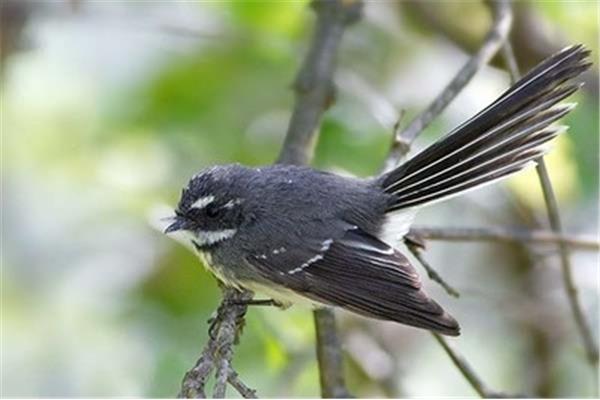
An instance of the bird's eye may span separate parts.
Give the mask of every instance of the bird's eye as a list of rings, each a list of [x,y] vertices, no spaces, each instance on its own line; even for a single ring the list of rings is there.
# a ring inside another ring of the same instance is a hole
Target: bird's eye
[[[205,211],[206,215],[210,218],[214,218],[218,216],[219,214],[219,208],[216,206],[212,204],[210,204],[206,206]]]

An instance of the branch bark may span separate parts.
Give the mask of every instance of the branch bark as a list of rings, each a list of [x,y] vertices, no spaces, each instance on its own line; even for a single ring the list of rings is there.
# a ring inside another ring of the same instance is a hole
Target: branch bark
[[[357,21],[360,17],[363,2],[356,0],[314,0],[311,5],[317,15],[316,25],[309,50],[296,77],[294,84],[295,96],[295,104],[282,149],[277,162],[281,163],[303,165],[309,163],[314,153],[314,148],[318,138],[318,132],[322,115],[333,102],[335,97],[335,90],[332,77],[335,69],[337,52],[345,27]]]
[[[345,28],[360,18],[362,7],[362,0],[315,0],[311,4],[317,16],[316,26],[309,49],[295,80],[295,105],[281,152],[276,162],[301,165],[309,163],[313,155],[318,136],[321,118],[326,109],[333,103],[335,96],[333,77],[336,64],[336,55]],[[341,347],[332,309],[320,309],[314,311],[317,353],[322,396],[327,398],[336,397],[349,397],[344,378]]]
[[[222,287],[223,299],[212,322],[209,332],[209,339],[202,352],[195,366],[185,374],[178,398],[207,398],[205,387],[207,380],[212,371],[216,371],[215,376],[215,385],[213,393],[213,398],[223,398],[226,393],[226,383],[229,382],[244,398],[252,398],[256,397],[255,391],[249,388],[241,381],[231,365],[233,354],[233,348],[236,343],[243,327],[243,319],[247,309],[245,302],[251,299],[253,294],[247,291],[240,291],[232,288]]]
[[[573,249],[596,251],[600,250],[600,242],[595,238],[591,236],[577,235],[573,235],[538,229],[514,228],[490,227],[483,228],[455,227],[435,227],[413,226],[410,232],[424,239],[432,240],[451,241],[482,241],[523,243],[555,245],[561,243]]]
[[[313,314],[316,331],[316,337],[317,349],[316,347],[322,398],[349,398],[351,396],[346,387],[345,380],[340,339],[337,330],[335,316],[331,309],[316,309]]]

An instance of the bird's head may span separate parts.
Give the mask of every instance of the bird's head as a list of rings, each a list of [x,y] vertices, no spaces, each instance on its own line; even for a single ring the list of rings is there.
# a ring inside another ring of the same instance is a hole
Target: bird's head
[[[197,250],[206,250],[234,236],[242,223],[244,219],[243,215],[244,199],[236,179],[239,166],[232,165],[213,167],[203,171],[192,177],[188,184],[183,190],[171,224],[164,230],[167,234],[178,231],[183,231],[187,232]]]

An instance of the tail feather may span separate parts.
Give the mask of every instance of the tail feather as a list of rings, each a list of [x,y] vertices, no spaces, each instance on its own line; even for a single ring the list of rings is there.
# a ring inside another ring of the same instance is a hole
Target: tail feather
[[[394,195],[394,199],[388,207],[388,211],[421,205],[440,200],[492,182],[523,169],[544,153],[546,143],[566,129],[549,126],[564,116],[573,108],[573,104],[562,105],[557,104],[579,89],[582,85],[571,81],[592,64],[588,61],[589,51],[579,44],[568,48],[542,62],[485,109],[475,116],[401,166],[381,177],[381,185],[386,192]]]
[[[561,118],[572,109],[574,105],[559,106],[536,115],[522,122],[522,126],[500,125],[463,148],[450,153],[431,163],[414,173],[401,178],[389,187],[396,195],[400,195],[412,187],[419,186],[441,175],[446,175],[458,173],[474,164],[485,161],[492,155],[499,152],[518,150],[523,139],[527,139],[544,129],[553,122]]]
[[[543,154],[545,149],[541,145],[555,137],[561,132],[565,130],[565,126],[539,131],[536,135],[525,138],[517,143],[510,143],[487,153],[480,158],[476,158],[461,165],[459,171],[453,170],[447,171],[442,174],[426,179],[429,181],[435,178],[435,180],[429,183],[421,182],[414,183],[412,188],[405,188],[396,195],[407,201],[413,202],[417,199],[451,189],[460,186],[471,179],[482,177],[486,174],[505,167],[522,166]],[[538,150],[532,153],[528,150]],[[393,207],[391,212],[399,207]]]

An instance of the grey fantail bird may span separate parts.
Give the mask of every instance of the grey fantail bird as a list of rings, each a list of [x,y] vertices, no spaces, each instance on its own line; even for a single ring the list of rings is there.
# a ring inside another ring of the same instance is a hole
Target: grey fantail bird
[[[564,127],[551,125],[573,109],[573,104],[558,104],[581,87],[574,79],[590,66],[588,50],[580,45],[567,48],[542,62],[485,109],[397,168],[380,176],[368,179],[347,178],[305,167],[282,165],[252,168],[235,165],[216,166],[196,174],[183,191],[172,222],[165,232],[184,231],[208,268],[226,285],[264,293],[283,303],[302,298],[316,304],[340,307],[368,317],[393,321],[449,335],[459,335],[459,324],[423,291],[419,276],[406,257],[393,247],[404,237],[417,210],[421,207],[496,181],[532,165],[545,151],[545,144],[564,131]]]

